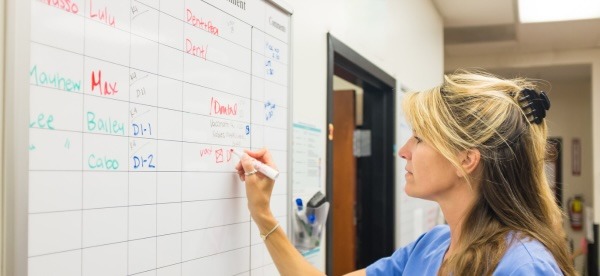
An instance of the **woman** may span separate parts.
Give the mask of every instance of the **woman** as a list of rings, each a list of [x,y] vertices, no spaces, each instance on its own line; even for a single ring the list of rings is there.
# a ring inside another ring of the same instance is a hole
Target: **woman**
[[[547,131],[544,116],[550,104],[545,94],[535,91],[533,84],[523,79],[505,80],[487,74],[461,71],[446,77],[443,85],[429,90],[406,95],[403,105],[407,120],[413,128],[413,137],[399,150],[399,155],[407,161],[405,191],[410,196],[436,201],[440,205],[448,225],[437,226],[411,244],[398,250],[394,254],[350,275],[496,275],[574,275],[575,271],[570,261],[562,227],[562,215],[546,179],[544,168]],[[284,232],[278,228],[269,208],[269,200],[274,183],[259,173],[252,174],[251,156],[274,167],[268,150],[247,152],[250,157],[243,158],[237,168],[240,177],[245,180],[250,212],[262,233],[269,233],[265,243],[281,275],[323,275],[305,261],[286,238]]]

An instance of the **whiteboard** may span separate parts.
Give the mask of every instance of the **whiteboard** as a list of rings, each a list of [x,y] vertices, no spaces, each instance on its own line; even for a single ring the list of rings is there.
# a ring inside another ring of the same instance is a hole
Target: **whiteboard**
[[[272,210],[277,219],[286,226],[288,211],[288,175],[290,111],[290,13],[269,2],[251,0],[30,0],[29,125],[29,157],[28,206],[27,267],[29,275],[272,275],[277,273],[247,209],[244,186],[233,171],[238,159],[230,154],[230,149],[269,147],[281,172],[272,196]]]

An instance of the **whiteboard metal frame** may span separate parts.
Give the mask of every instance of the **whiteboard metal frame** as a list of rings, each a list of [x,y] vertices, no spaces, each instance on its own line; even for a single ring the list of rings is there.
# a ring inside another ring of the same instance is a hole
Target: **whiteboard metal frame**
[[[293,13],[293,9],[291,5],[285,1],[283,0],[265,0],[265,1],[282,10],[287,13],[290,17],[290,30],[291,28],[291,16]],[[289,33],[291,37],[291,29]]]
[[[287,136],[287,185],[286,189],[287,193],[287,200],[286,204],[287,212],[287,226],[286,231],[288,239],[291,240],[292,236],[292,220],[293,214],[292,209],[293,207],[292,202],[293,198],[292,194],[293,188],[293,159],[292,161],[293,153],[293,76],[292,71],[293,57],[292,53],[293,49],[293,38],[292,9],[287,9],[284,11],[288,12],[289,19],[288,48],[288,90],[287,105],[288,109]],[[266,0],[269,2],[276,4],[275,2],[283,2],[281,1]]]
[[[5,24],[5,20],[0,20],[0,87],[0,152],[0,275],[4,275],[5,261],[4,246],[5,242],[4,237],[5,222],[4,219],[5,201],[4,197],[5,193],[4,188],[4,160],[4,120],[5,116],[4,109],[5,81],[4,77],[5,75],[5,43],[6,39]],[[4,19],[6,16],[5,5],[7,1],[3,0],[0,0],[0,14]]]
[[[30,62],[30,0],[6,0],[6,26],[5,89],[5,112],[4,147],[5,151],[3,168],[5,189],[4,198],[5,202],[4,211],[4,229],[3,268],[4,275],[19,276],[28,274],[28,196],[29,130],[28,126],[29,114],[29,95],[28,70]]]

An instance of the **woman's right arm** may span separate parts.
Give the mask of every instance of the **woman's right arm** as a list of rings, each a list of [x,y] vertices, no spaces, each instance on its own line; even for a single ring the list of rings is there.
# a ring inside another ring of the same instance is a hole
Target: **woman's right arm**
[[[265,239],[265,244],[278,270],[281,275],[324,275],[324,273],[318,270],[307,261],[298,251],[287,238],[285,232],[280,228],[279,228]],[[271,217],[270,219],[266,219],[261,222],[255,221],[257,224],[270,225],[277,225],[275,219]],[[347,274],[347,276],[365,276],[366,274],[364,269]],[[262,228],[259,226],[261,233],[266,233],[266,228]]]
[[[362,269],[357,271],[355,271],[344,275],[347,276],[366,276],[366,269]]]
[[[281,275],[324,275],[324,273],[319,271],[307,261],[303,257],[287,238],[286,234],[281,227],[271,234],[270,234],[264,242],[278,270]],[[278,223],[276,221],[272,216],[259,220],[254,219],[259,228],[261,233],[266,233]]]
[[[268,237],[264,242],[278,270],[281,275],[324,275],[324,273],[318,270],[307,261],[298,251],[287,238],[285,232],[280,228],[279,228]],[[271,215],[270,218],[266,218],[260,222],[255,219],[255,221],[259,227],[261,233],[267,233],[267,228],[270,227],[275,226],[277,222]],[[348,276],[365,276],[366,274],[365,269],[346,274]],[[265,228],[263,228],[259,225],[269,225]]]
[[[270,199],[275,181],[259,173],[255,173],[246,177],[245,172],[250,172],[254,170],[253,159],[259,160],[265,164],[274,168],[276,167],[268,150],[263,149],[256,151],[246,151],[246,155],[242,156],[240,163],[236,167],[240,179],[246,183],[246,191],[249,211],[261,234],[266,234],[274,228],[278,222],[272,214],[270,208]],[[278,270],[281,275],[324,275],[324,273],[318,270],[307,261],[292,244],[288,239],[281,226],[279,227],[269,235],[264,242]],[[361,276],[366,275],[365,270],[359,270],[347,275],[356,276]]]
[[[249,211],[261,234],[266,234],[274,228],[278,222],[272,214],[270,207],[270,199],[274,185],[274,181],[260,173],[256,173],[249,175],[245,175],[245,172],[250,172],[254,170],[253,159],[259,160],[265,164],[274,168],[276,167],[269,152],[265,149],[255,151],[246,151],[246,155],[242,155],[240,163],[236,167],[240,179],[245,182]],[[269,235],[264,242],[278,270],[281,275],[325,275],[306,261],[303,257],[288,239],[281,226]]]

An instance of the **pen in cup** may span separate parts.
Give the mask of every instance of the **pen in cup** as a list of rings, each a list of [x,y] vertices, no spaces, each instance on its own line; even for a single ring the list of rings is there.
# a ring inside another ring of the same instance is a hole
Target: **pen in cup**
[[[297,198],[296,201],[295,200],[298,210],[298,211],[302,211],[303,209],[303,202],[301,198]]]
[[[295,201],[297,208],[297,212],[296,212],[298,219],[299,219],[305,224],[309,223],[308,222],[306,215],[306,210],[304,207],[303,202],[301,198],[297,198]]]

